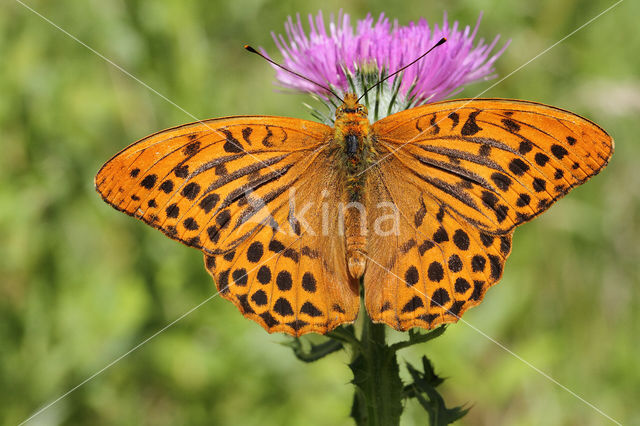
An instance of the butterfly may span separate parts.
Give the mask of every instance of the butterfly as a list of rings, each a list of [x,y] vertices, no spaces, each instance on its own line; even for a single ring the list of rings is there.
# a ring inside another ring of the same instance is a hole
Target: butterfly
[[[120,151],[101,168],[95,179],[96,189],[108,204],[157,228],[173,239],[203,251],[205,265],[214,280],[220,295],[234,303],[244,316],[257,322],[269,332],[282,332],[296,336],[312,332],[323,333],[355,320],[359,310],[361,289],[369,317],[400,331],[419,326],[426,329],[457,321],[465,311],[481,302],[487,289],[499,281],[510,250],[514,228],[547,210],[554,202],[597,173],[608,163],[613,151],[613,139],[596,124],[571,112],[529,101],[502,99],[464,99],[432,103],[396,113],[370,124],[365,107],[352,92],[337,109],[335,126],[294,118],[263,116],[224,117],[178,126],[149,136]]]

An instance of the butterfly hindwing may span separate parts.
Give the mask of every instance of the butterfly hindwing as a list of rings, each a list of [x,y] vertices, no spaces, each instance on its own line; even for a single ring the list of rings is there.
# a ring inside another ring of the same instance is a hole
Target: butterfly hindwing
[[[331,166],[331,159],[322,150],[295,186],[295,190],[269,204],[269,217],[265,224],[243,241],[235,250],[214,259],[205,255],[205,262],[223,296],[235,303],[244,315],[258,322],[270,332],[285,332],[292,335],[299,335],[311,332],[325,333],[343,323],[355,320],[359,306],[358,284],[347,273],[345,262],[345,248],[335,216],[328,217],[317,214],[318,201],[327,198],[326,203],[336,205],[334,191],[341,186]]]
[[[310,236],[290,214],[291,190],[296,191],[298,202],[319,198],[323,189],[334,198],[338,197],[340,187],[327,162],[325,146],[332,129],[316,122],[279,117],[245,116],[209,120],[173,128],[147,137],[126,148],[105,164],[96,177],[96,189],[110,205],[159,229],[172,238],[204,251],[207,268],[214,278],[222,296],[234,302],[245,315],[257,321],[270,332],[281,331],[296,335],[312,331],[323,333],[343,322],[354,321],[358,308],[357,290],[351,289],[336,232],[320,239]],[[318,223],[310,223],[310,227],[318,230]],[[322,171],[323,180],[316,177]]]
[[[438,199],[423,191],[421,180],[415,177],[408,177],[397,159],[391,158],[379,165],[378,179],[372,178],[372,187],[376,188],[376,199],[385,200],[397,208],[398,232],[389,232],[388,236],[375,231],[369,234],[367,271],[364,278],[366,308],[373,321],[384,322],[396,329],[405,330],[414,327],[432,328],[441,323],[454,322],[469,308],[480,303],[487,289],[501,278],[504,263],[511,249],[511,232],[500,235],[484,232],[469,223]],[[375,230],[375,223],[371,223],[369,228]]]

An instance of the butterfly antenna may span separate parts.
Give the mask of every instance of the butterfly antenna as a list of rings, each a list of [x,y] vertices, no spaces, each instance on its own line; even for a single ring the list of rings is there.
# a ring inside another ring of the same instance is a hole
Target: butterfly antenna
[[[277,67],[315,85],[329,92],[333,95],[343,103],[344,103],[344,100],[332,90],[330,88],[308,78],[277,63],[261,53],[249,45],[244,45],[244,48],[248,51],[256,54]]]
[[[358,103],[369,91],[378,86],[388,79],[396,75],[420,60],[437,47],[443,44],[447,41],[445,37],[443,37],[432,47],[426,52],[408,64],[399,69],[380,80],[375,84],[367,89],[365,91],[358,99]]]

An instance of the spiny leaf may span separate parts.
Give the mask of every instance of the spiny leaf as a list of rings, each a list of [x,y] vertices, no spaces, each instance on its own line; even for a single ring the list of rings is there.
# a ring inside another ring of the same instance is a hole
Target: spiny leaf
[[[443,398],[435,388],[445,381],[436,374],[431,363],[428,358],[423,356],[422,360],[424,372],[421,372],[407,362],[407,368],[414,382],[404,388],[406,398],[414,397],[428,413],[431,426],[441,426],[448,425],[465,416],[469,409],[461,406],[451,408],[447,408]]]

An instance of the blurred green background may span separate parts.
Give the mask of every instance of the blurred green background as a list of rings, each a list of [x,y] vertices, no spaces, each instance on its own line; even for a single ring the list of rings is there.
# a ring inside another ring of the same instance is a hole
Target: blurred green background
[[[0,424],[18,424],[216,292],[202,264],[202,256],[107,206],[93,190],[93,177],[101,164],[126,145],[152,132],[194,120],[21,5],[7,0],[0,17]],[[639,2],[627,0],[489,91],[485,96],[531,99],[569,109],[596,121],[616,139],[616,155],[599,177],[573,192],[542,217],[518,230],[502,282],[464,319],[624,424],[640,424],[640,171],[640,77]],[[506,75],[614,3],[610,1],[545,0],[538,2],[452,1],[374,2],[238,0],[232,2],[182,1],[26,1],[30,6],[198,118],[243,114],[268,114],[310,118],[301,104],[308,97],[275,92],[270,66],[242,49],[244,43],[262,46],[279,58],[269,33],[282,31],[287,14],[347,11],[355,19],[382,12],[404,24],[422,17],[437,23],[446,9],[450,19],[473,25],[480,11],[485,11],[479,35],[489,39],[498,33],[513,42],[496,66],[499,76]],[[177,425],[348,425],[351,394],[348,355],[340,352],[311,365],[299,363],[282,343],[286,337],[266,334],[258,325],[243,318],[231,303],[216,297],[30,421],[31,425]],[[435,341],[402,353],[403,360],[416,361],[425,352],[448,380],[443,387],[448,403],[474,405],[462,425],[608,425],[604,417],[462,322]],[[411,402],[402,420],[405,425],[425,425],[423,413]],[[475,96],[492,82],[471,85],[462,95]]]

